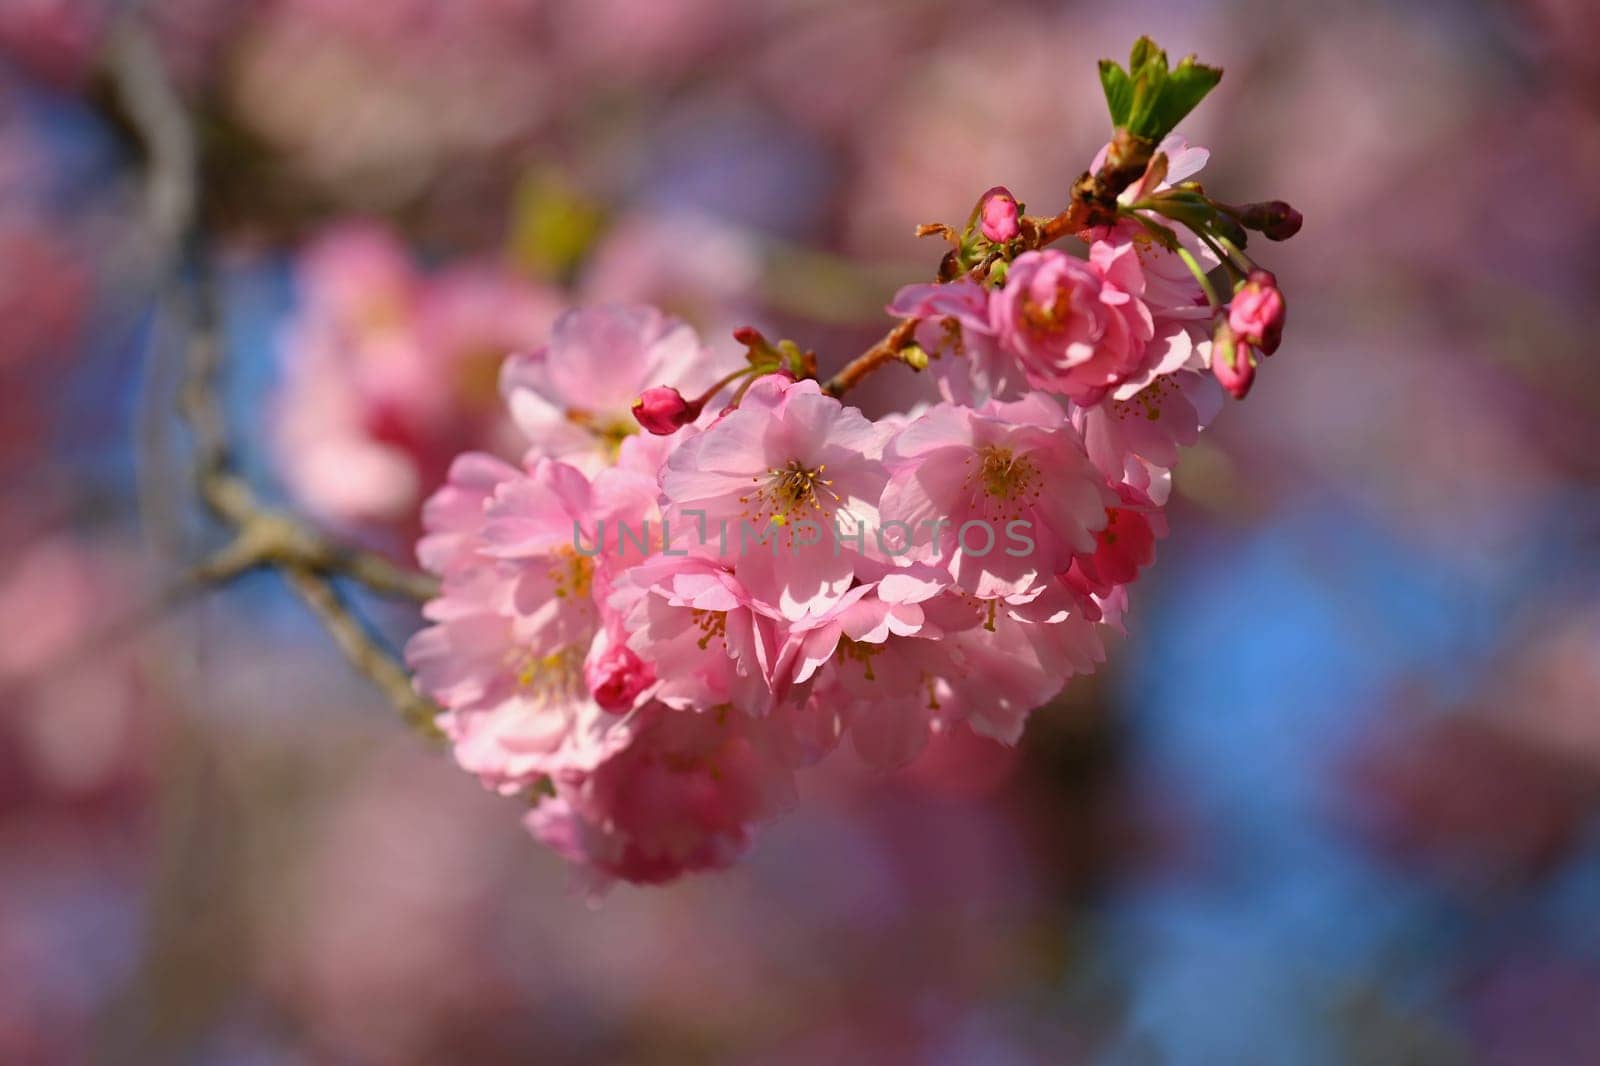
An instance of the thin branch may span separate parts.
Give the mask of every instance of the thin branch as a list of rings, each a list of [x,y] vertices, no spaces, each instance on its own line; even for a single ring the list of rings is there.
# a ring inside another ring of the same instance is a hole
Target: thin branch
[[[438,593],[433,577],[398,566],[378,555],[343,545],[293,515],[264,505],[235,465],[232,436],[220,389],[224,353],[214,288],[201,230],[199,151],[188,112],[166,75],[159,54],[144,30],[130,21],[114,39],[108,69],[122,105],[146,152],[145,220],[161,274],[167,275],[168,302],[188,337],[178,401],[179,414],[192,435],[194,488],[205,507],[232,534],[226,544],[191,569],[178,590],[220,586],[252,570],[277,569],[330,635],[353,668],[377,686],[410,725],[434,736],[437,707],[414,691],[406,668],[381,644],[343,600],[334,579],[349,578],[382,595],[423,602]]]
[[[377,686],[411,727],[434,738],[440,735],[435,722],[440,708],[417,693],[405,668],[383,650],[362,622],[348,607],[331,581],[320,575],[292,565],[281,570],[288,585],[314,613],[353,667]]]
[[[882,365],[895,359],[912,341],[917,323],[916,319],[907,318],[900,321],[876,344],[850,362],[823,385],[822,391],[834,397],[840,396]]]
[[[1073,185],[1070,203],[1062,212],[1048,219],[1023,218],[1020,239],[1024,250],[1035,250],[1096,225],[1113,225],[1117,219],[1117,195],[1141,176],[1150,158],[1148,146],[1121,144],[1121,154],[1112,151],[1097,172],[1083,174]],[[880,367],[896,358],[912,341],[917,319],[906,318],[899,321],[877,343],[853,359],[823,385],[823,392],[836,397],[840,396]],[[919,229],[919,234],[951,233],[947,226],[930,226]],[[993,260],[992,256],[969,276],[981,276]]]

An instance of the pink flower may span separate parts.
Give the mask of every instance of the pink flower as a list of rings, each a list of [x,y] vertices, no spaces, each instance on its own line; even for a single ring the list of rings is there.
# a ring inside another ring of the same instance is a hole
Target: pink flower
[[[1183,136],[1170,132],[1157,147],[1157,152],[1166,158],[1165,170],[1147,170],[1145,175],[1125,189],[1119,196],[1119,203],[1130,205],[1155,192],[1163,190],[1191,178],[1201,170],[1209,160],[1209,150],[1203,147],[1192,145]],[[1096,154],[1090,165],[1090,172],[1098,171],[1105,161],[1110,147],[1109,143]]]
[[[1003,243],[1015,239],[1020,233],[1018,203],[1004,186],[996,186],[984,194],[980,202],[980,228],[985,238],[996,243]]]
[[[816,701],[841,717],[857,753],[869,764],[887,769],[909,763],[921,751],[931,733],[945,725],[941,695],[949,693],[945,678],[963,668],[942,642],[951,632],[979,624],[979,614],[965,598],[945,593],[939,583],[890,571],[882,581],[856,589],[829,614],[793,626],[784,654],[793,659],[801,681],[816,676]]]
[[[1256,366],[1251,346],[1244,339],[1236,337],[1229,322],[1224,318],[1217,322],[1214,332],[1211,362],[1211,370],[1218,382],[1236,399],[1244,399],[1253,384]]]
[[[1264,356],[1272,355],[1279,345],[1285,318],[1285,301],[1274,276],[1270,272],[1258,269],[1251,272],[1245,284],[1235,293],[1229,309],[1228,323],[1237,339],[1261,351]]]
[[[1154,563],[1156,542],[1167,534],[1167,523],[1163,511],[1134,487],[1123,485],[1118,487],[1121,505],[1108,509],[1105,527],[1097,533],[1095,551],[1079,555],[1074,561],[1068,581],[1081,591],[1107,594],[1116,588],[1134,582],[1143,569]]]
[[[464,458],[453,471],[457,478],[431,501],[425,516],[434,525],[419,554],[442,573],[443,590],[423,611],[431,624],[408,641],[406,655],[421,690],[445,708],[439,724],[453,742],[458,763],[506,793],[527,789],[542,776],[564,769],[590,767],[626,738],[626,727],[596,704],[584,667],[601,635],[594,587],[607,568],[625,563],[614,547],[595,558],[587,550],[601,547],[601,522],[623,515],[634,522],[647,503],[630,492],[633,474],[608,470],[607,484],[593,485],[575,468],[545,459],[537,462],[525,473]]]
[[[458,763],[489,786],[510,795],[527,789],[555,770],[592,767],[626,738],[626,724],[606,712],[592,699],[582,670],[590,642],[553,643],[548,624],[529,623],[509,604],[505,585],[493,571],[483,570],[446,585],[445,594],[428,605],[424,615],[433,624],[414,635],[406,645],[406,657],[419,689],[444,707],[438,724],[452,743]]]
[[[983,623],[953,633],[946,644],[947,653],[963,664],[963,670],[950,672],[945,714],[966,722],[977,733],[1012,745],[1020,739],[1027,716],[1056,695],[1072,675],[1091,673],[1105,656],[1100,626],[1109,618],[1104,605],[1087,599],[1061,581],[1051,582],[1041,594],[1023,604],[992,600],[983,605]]]
[[[667,436],[693,421],[699,416],[702,405],[688,402],[676,388],[668,386],[657,386],[645,390],[632,406],[633,416],[640,425],[654,435]]]
[[[892,521],[912,530],[913,558],[935,560],[948,569],[959,589],[980,597],[1022,593],[1069,566],[1073,553],[1093,550],[1095,532],[1104,526],[1107,508],[1116,502],[1061,408],[1046,397],[1035,396],[1012,404],[992,404],[980,410],[940,404],[896,435],[885,452],[892,474],[880,505],[885,531]]]
[[[609,604],[621,615],[629,635],[628,646],[658,675],[654,698],[676,709],[701,710],[728,705],[754,715],[766,715],[773,707],[778,623],[775,610],[751,595],[727,564],[701,555],[663,554],[630,569],[618,578]]]
[[[673,525],[686,530],[698,523],[705,545],[739,560],[740,576],[760,584],[762,595],[787,617],[796,618],[836,600],[849,586],[859,550],[846,546],[853,533],[870,539],[885,478],[881,455],[883,434],[857,410],[821,393],[816,381],[793,382],[772,374],[753,385],[741,405],[680,446],[668,458],[660,481]]]
[[[1212,316],[1209,304],[1200,283],[1181,256],[1158,243],[1148,230],[1132,219],[1123,219],[1113,226],[1092,227],[1082,235],[1093,244],[1103,242],[1116,246],[1127,244],[1133,247],[1145,280],[1143,298],[1157,319],[1167,318],[1202,322]],[[1219,264],[1216,255],[1197,237],[1182,226],[1174,229],[1180,245],[1208,272]]]
[[[604,307],[570,311],[557,320],[547,345],[506,361],[500,387],[515,420],[530,444],[529,455],[559,458],[591,473],[615,462],[622,442],[639,430],[632,406],[645,390],[665,384],[698,395],[736,364],[713,357],[687,325],[650,307]]]
[[[613,713],[622,713],[636,706],[641,696],[648,692],[655,679],[655,671],[625,644],[625,634],[619,625],[603,628],[597,636],[584,665],[585,678],[596,701],[603,709]]]
[[[1002,346],[1018,360],[1030,385],[1090,404],[1145,368],[1146,348],[1155,333],[1151,311],[1141,298],[1145,283],[1132,246],[1100,243],[1093,246],[1089,263],[1050,249],[1022,254],[1012,263],[1004,287],[990,301],[991,325]]]
[[[1199,370],[1207,365],[1210,341],[1203,328],[1212,312],[1201,285],[1181,255],[1160,245],[1146,228],[1129,218],[1109,227],[1093,227],[1080,235],[1094,246],[1132,247],[1144,280],[1141,298],[1152,314],[1153,334],[1139,371],[1128,376],[1115,390],[1116,399],[1126,399],[1159,377],[1182,369]],[[1210,157],[1207,149],[1191,146],[1175,133],[1164,139],[1159,148],[1166,158],[1166,169],[1154,168],[1120,195],[1119,202],[1126,205],[1194,176]],[[1219,265],[1211,249],[1184,226],[1171,227],[1181,245],[1204,271]],[[1151,211],[1142,213],[1156,222],[1166,223]],[[1092,165],[1096,169],[1104,159],[1104,148]]]
[[[978,406],[992,399],[1014,399],[1022,395],[1026,384],[1022,368],[1012,354],[1001,347],[990,317],[990,290],[972,279],[962,278],[952,282],[909,285],[900,289],[886,310],[894,317],[918,319],[914,339],[930,356],[929,370],[938,380],[946,400]]]
[[[1124,483],[1158,504],[1165,503],[1170,490],[1170,470],[1177,464],[1180,447],[1194,445],[1203,429],[1221,409],[1222,395],[1210,374],[1183,372],[1160,377],[1128,399],[1109,400],[1091,407],[1074,407],[1071,418],[1083,437],[1090,458],[1111,484]]]
[[[769,723],[738,714],[672,710],[660,704],[650,704],[640,712],[637,730],[630,743],[589,772],[556,776],[554,796],[541,801],[527,816],[526,825],[537,838],[586,870],[592,891],[601,891],[613,879],[639,883],[661,883],[690,872],[727,867],[744,851],[753,825],[771,818],[794,804],[793,778]]]
[[[1053,696],[1073,673],[1088,672],[1104,657],[1097,624],[1103,616],[1101,606],[1062,581],[1052,580],[1023,602],[984,601],[950,591],[912,572],[891,571],[863,594],[844,603],[829,617],[795,624],[789,643],[805,665],[817,664],[814,700],[841,715],[857,753],[871,765],[887,768],[911,762],[932,736],[964,723],[980,734],[1014,744],[1027,715]]]
[[[470,452],[459,456],[451,466],[448,481],[424,502],[422,519],[426,533],[417,544],[417,558],[424,569],[436,574],[465,570],[476,563],[488,561],[481,558],[484,510],[500,484],[520,476],[517,468],[486,454]]]

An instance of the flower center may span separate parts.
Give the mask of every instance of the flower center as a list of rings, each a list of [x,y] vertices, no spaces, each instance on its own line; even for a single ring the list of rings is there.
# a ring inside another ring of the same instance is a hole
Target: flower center
[[[700,649],[705,650],[713,639],[726,643],[726,613],[693,608],[691,612],[692,623],[703,633],[696,643]]]
[[[636,434],[640,428],[633,418],[603,418],[583,409],[571,408],[566,411],[565,416],[567,421],[583,428],[592,435],[613,463],[618,457],[622,443],[629,437]]]
[[[1130,418],[1142,418],[1149,421],[1159,421],[1164,403],[1168,397],[1177,392],[1177,386],[1171,383],[1167,377],[1161,377],[1128,399],[1113,401],[1109,406],[1109,412],[1118,421],[1124,421]]]
[[[826,463],[810,468],[796,458],[781,467],[768,468],[765,483],[760,475],[751,479],[761,486],[750,494],[739,498],[741,504],[754,505],[755,511],[745,513],[759,522],[768,520],[783,526],[796,513],[814,509],[826,517],[832,513],[824,504],[825,496],[836,504],[840,497],[831,489],[832,479],[824,477]]]
[[[562,545],[554,551],[552,564],[547,573],[553,585],[554,595],[559,598],[573,597],[580,598],[588,597],[592,591],[594,567],[593,559],[579,554],[571,545]]]
[[[1009,502],[1029,497],[1037,498],[1041,493],[1042,480],[1036,463],[1029,456],[1017,456],[1011,448],[987,444],[977,452],[978,466],[974,474],[969,475],[969,482],[975,479],[981,483],[985,495],[992,499]]]
[[[582,650],[576,647],[565,647],[542,657],[526,652],[512,652],[511,664],[515,670],[519,690],[536,703],[545,704],[568,702],[582,698],[587,692],[582,669],[584,657]]]
[[[1021,312],[1024,324],[1032,334],[1046,336],[1053,336],[1066,330],[1073,313],[1071,290],[1063,287],[1057,289],[1053,302],[1047,305],[1030,299],[1024,301]]]
[[[883,652],[884,645],[859,642],[847,637],[841,637],[836,655],[842,667],[852,662],[860,664],[864,669],[863,678],[867,681],[876,681],[872,659]]]

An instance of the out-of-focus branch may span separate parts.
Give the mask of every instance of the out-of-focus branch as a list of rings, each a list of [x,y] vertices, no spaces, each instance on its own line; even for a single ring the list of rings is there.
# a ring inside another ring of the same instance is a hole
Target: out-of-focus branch
[[[334,583],[321,574],[292,565],[281,568],[286,582],[316,616],[353,667],[378,687],[411,727],[428,735],[438,735],[434,723],[440,709],[430,701],[417,693],[405,668],[374,641],[365,626],[344,601]]]
[[[434,578],[396,565],[377,555],[345,546],[296,517],[263,504],[234,463],[232,437],[219,386],[224,354],[215,291],[201,230],[199,149],[188,111],[167,77],[160,55],[145,32],[131,21],[119,33],[110,52],[109,74],[118,99],[146,154],[145,221],[158,269],[167,278],[168,306],[184,325],[187,340],[178,409],[193,438],[194,488],[208,511],[230,533],[229,541],[191,569],[179,587],[217,586],[256,569],[280,570],[292,591],[310,608],[353,667],[376,685],[411,725],[431,734],[437,708],[414,691],[404,666],[379,642],[341,596],[335,579],[351,579],[382,595],[422,602],[437,593]]]

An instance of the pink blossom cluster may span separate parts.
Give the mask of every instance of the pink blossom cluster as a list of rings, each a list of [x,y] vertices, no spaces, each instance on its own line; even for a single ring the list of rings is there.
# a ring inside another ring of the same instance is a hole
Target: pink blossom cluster
[[[873,419],[812,380],[804,353],[741,329],[747,359],[718,357],[683,323],[653,308],[610,306],[567,312],[545,346],[506,362],[501,395],[528,444],[517,466],[473,452],[456,459],[447,485],[427,502],[419,558],[443,583],[407,653],[420,690],[436,701],[459,764],[502,793],[529,798],[528,828],[603,884],[613,879],[652,883],[731,862],[755,826],[793,802],[795,775],[846,739],[863,761],[882,768],[909,764],[934,735],[965,729],[1013,744],[1030,714],[1104,659],[1106,629],[1120,629],[1131,585],[1153,559],[1175,461],[1221,406],[1208,333],[1226,310],[1212,305],[1200,276],[1134,220],[1086,234],[1086,260],[1052,249],[1018,251],[1002,272],[903,289],[891,304],[940,378],[943,402]],[[985,241],[1002,250],[1021,233],[1018,206],[1005,190],[991,190],[975,213]],[[1283,310],[1254,295],[1236,302],[1232,314],[1275,330]],[[1170,181],[1203,163],[1204,151],[1167,144]]]

